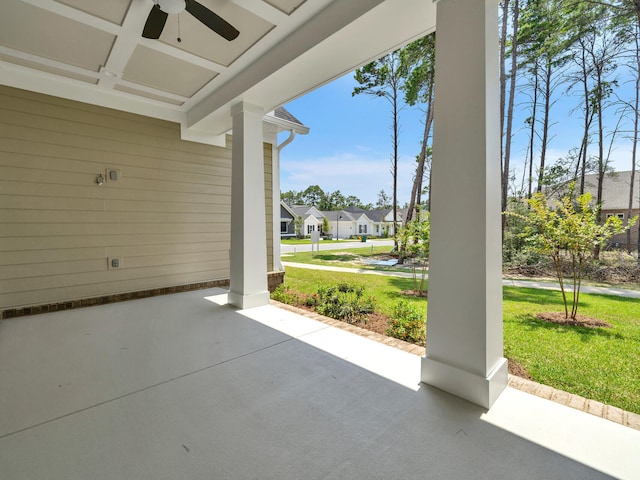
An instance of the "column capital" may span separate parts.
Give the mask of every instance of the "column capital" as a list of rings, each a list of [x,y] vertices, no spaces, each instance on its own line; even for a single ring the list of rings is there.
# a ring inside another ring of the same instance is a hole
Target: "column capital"
[[[251,113],[259,115],[264,115],[264,107],[252,104],[244,101],[241,101],[231,106],[231,113],[230,111],[232,117],[244,112]]]

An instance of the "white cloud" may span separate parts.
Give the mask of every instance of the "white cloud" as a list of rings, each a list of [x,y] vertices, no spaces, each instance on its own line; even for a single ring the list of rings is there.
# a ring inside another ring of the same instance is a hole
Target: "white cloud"
[[[331,156],[314,158],[310,157],[293,160],[281,158],[281,190],[286,191],[290,190],[301,191],[312,185],[319,185],[324,191],[328,193],[338,190],[345,196],[353,195],[359,198],[362,202],[375,204],[379,190],[384,189],[388,196],[392,196],[393,186],[391,171],[391,160],[383,154],[369,153],[360,148],[356,148],[357,152],[342,152]],[[398,185],[398,200],[401,205],[409,199],[412,183],[412,177],[414,168],[412,159],[400,157],[399,162]]]

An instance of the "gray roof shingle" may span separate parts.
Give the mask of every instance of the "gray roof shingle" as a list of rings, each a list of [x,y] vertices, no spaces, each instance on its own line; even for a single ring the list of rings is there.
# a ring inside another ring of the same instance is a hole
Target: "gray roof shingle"
[[[304,124],[296,118],[296,117],[283,107],[277,107],[274,111],[274,116],[281,119],[304,126]]]

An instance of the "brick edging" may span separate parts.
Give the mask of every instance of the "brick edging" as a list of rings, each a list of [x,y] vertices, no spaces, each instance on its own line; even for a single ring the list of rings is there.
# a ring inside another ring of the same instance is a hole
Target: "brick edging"
[[[7,309],[0,312],[0,319],[5,319],[73,309],[122,302],[126,301],[189,291],[219,287],[228,287],[229,283],[228,279],[218,280],[194,283],[174,286],[156,288],[144,290],[105,295],[96,297],[85,298],[61,302]]]
[[[229,288],[229,279],[220,279],[172,286],[160,287],[137,291],[110,294],[94,297],[84,298],[60,302],[36,305],[14,308],[10,308],[0,311],[0,320],[37,314],[61,311],[92,306],[103,305],[131,300],[204,289],[215,288]],[[285,271],[273,271],[267,273],[268,290],[272,293],[277,286],[283,283]]]
[[[510,374],[508,384],[512,388],[579,410],[640,431],[640,415],[609,405],[560,390],[526,379]],[[275,306],[350,332],[419,356],[424,356],[426,351],[424,347],[373,332],[360,327],[327,317],[318,314],[307,310],[271,300],[271,303]]]

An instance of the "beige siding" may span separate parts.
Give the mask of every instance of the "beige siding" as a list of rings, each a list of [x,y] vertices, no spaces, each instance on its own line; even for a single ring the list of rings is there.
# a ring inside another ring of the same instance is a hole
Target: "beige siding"
[[[272,146],[269,144],[265,144],[264,149],[265,188],[266,231],[267,251],[267,271],[274,271],[273,252],[273,230],[272,225],[273,217],[272,200],[273,196],[272,179]]]
[[[229,138],[226,149],[179,140],[179,125],[171,123],[0,86],[0,310],[5,309],[229,278],[231,155]],[[265,159],[268,212],[270,220],[271,184],[271,145],[265,145]],[[118,169],[121,177],[115,182],[106,180],[103,186],[96,185],[96,177],[109,169]],[[107,268],[110,257],[121,257],[122,269]]]

